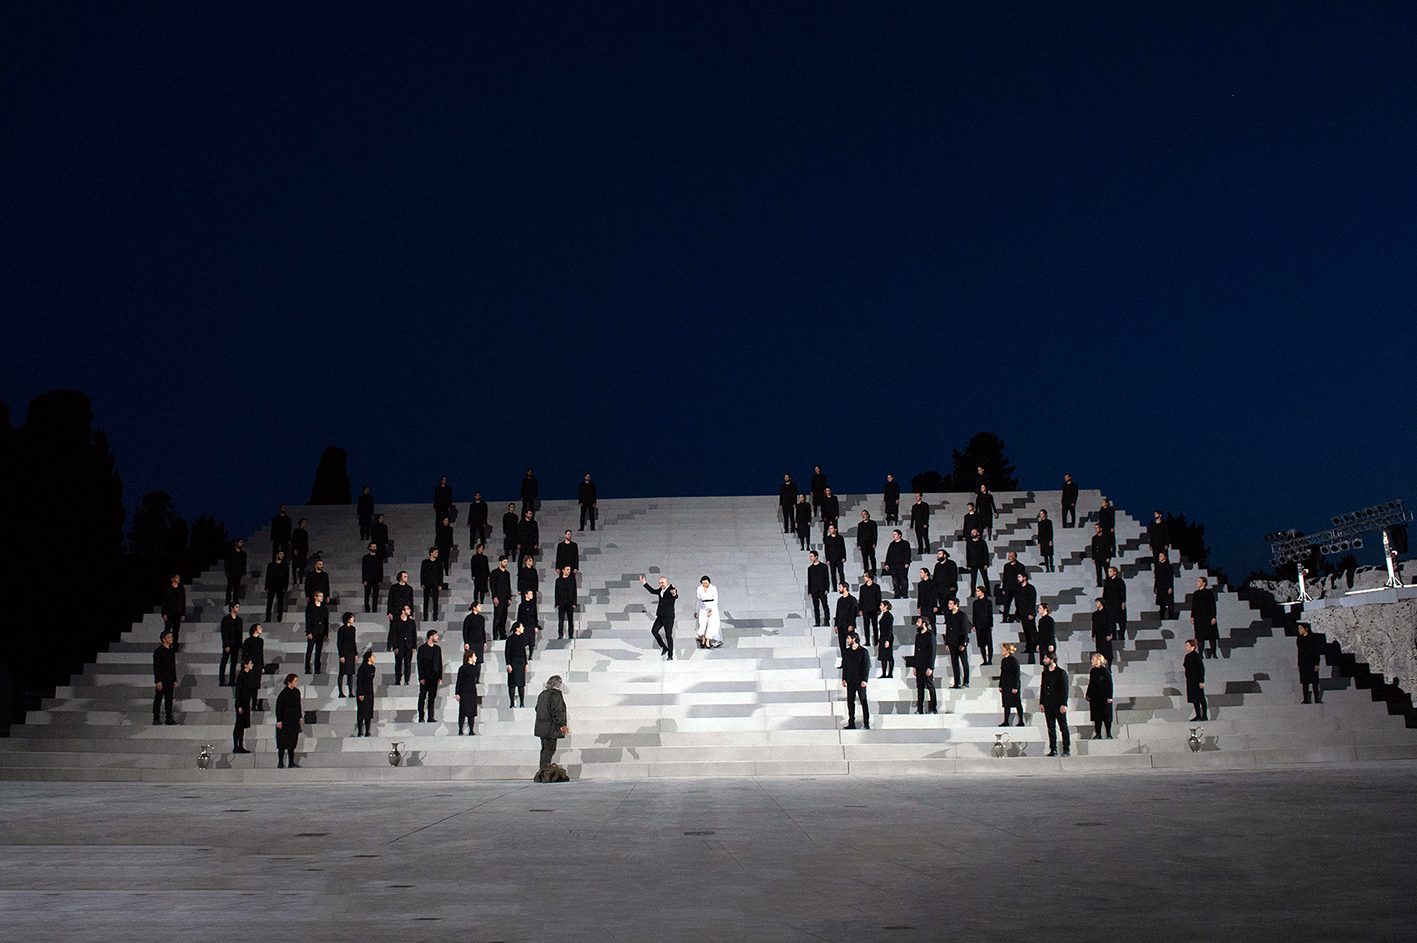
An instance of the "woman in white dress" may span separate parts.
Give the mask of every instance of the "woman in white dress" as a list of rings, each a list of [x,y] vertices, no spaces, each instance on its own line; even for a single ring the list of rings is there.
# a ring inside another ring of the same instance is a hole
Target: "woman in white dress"
[[[700,586],[697,591],[698,604],[697,613],[698,640],[700,648],[714,648],[721,647],[722,643],[718,594],[709,577],[706,575],[701,577]]]

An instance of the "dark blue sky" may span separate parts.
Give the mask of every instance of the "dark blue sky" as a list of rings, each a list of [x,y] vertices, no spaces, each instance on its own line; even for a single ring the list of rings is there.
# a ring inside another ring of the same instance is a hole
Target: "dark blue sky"
[[[773,492],[784,468],[804,476],[820,462],[841,491],[878,490],[886,475],[950,468],[949,451],[983,428],[1000,434],[1025,488],[1056,488],[1066,470],[1138,513],[1157,505],[1206,522],[1216,561],[1238,577],[1267,558],[1260,534],[1289,525],[1317,531],[1332,514],[1410,493],[1414,275],[1417,243],[1417,6],[1410,4],[696,3],[89,5],[13,2],[0,15],[0,283],[6,339],[0,394],[21,419],[29,396],[58,386],[86,390],[117,454],[130,508],[145,490],[168,490],[188,517],[208,510],[245,533],[282,500],[304,501],[322,448],[346,447],[352,476],[386,501],[427,500],[439,474],[451,476],[457,497],[509,497],[529,464],[550,496],[567,496],[588,469],[608,496]]]

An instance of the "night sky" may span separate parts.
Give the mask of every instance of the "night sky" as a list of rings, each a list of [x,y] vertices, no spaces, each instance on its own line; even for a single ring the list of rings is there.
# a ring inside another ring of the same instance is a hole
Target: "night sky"
[[[0,395],[20,420],[32,395],[64,386],[87,391],[116,454],[130,509],[147,490],[168,490],[182,515],[214,513],[238,535],[263,524],[280,501],[304,502],[324,446],[347,448],[354,487],[369,483],[379,501],[426,501],[443,473],[460,500],[512,498],[523,469],[535,466],[545,497],[571,497],[581,472],[593,471],[604,497],[774,493],[785,469],[802,479],[820,462],[839,492],[879,491],[887,472],[951,471],[950,450],[985,428],[1003,437],[1024,489],[1057,489],[1065,470],[1137,514],[1158,506],[1206,523],[1215,562],[1239,578],[1268,560],[1261,534],[1284,527],[1320,530],[1333,514],[1412,494],[1417,212],[1417,4],[851,3],[58,4],[15,1],[0,7],[0,295],[5,340]]]

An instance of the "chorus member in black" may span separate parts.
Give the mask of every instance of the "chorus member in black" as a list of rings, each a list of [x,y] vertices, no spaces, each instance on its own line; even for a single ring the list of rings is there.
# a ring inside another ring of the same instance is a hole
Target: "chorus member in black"
[[[1023,564],[1018,561],[1016,552],[1010,550],[1007,555],[1007,560],[1001,570],[1001,584],[1004,596],[1004,601],[1001,614],[1002,622],[1007,623],[1017,621],[1023,611],[1017,604],[1019,587],[1019,578],[1027,573]],[[1009,615],[1011,605],[1014,606],[1014,616]]]
[[[1060,728],[1063,747],[1062,756],[1070,756],[1070,733],[1067,722],[1068,683],[1066,673],[1057,664],[1053,656],[1045,654],[1043,658],[1044,669],[1040,678],[1040,705],[1045,715],[1049,736],[1049,756],[1057,756],[1058,727]]]
[[[825,537],[829,530],[838,527],[840,514],[840,503],[838,498],[832,494],[832,489],[829,487],[824,490],[820,511],[823,525],[823,532]]]
[[[1053,654],[1056,660],[1056,624],[1049,605],[1041,602],[1037,607],[1036,611],[1038,615],[1035,636],[1035,650],[1039,655]],[[1030,653],[1030,663],[1033,664],[1033,655]]]
[[[1113,703],[1113,682],[1105,657],[1100,653],[1094,653],[1091,657],[1091,666],[1085,697],[1089,705],[1090,718],[1094,727],[1094,739],[1101,739],[1105,725],[1107,739],[1112,739]]]
[[[890,602],[883,600],[880,604],[880,613],[876,644],[877,658],[881,668],[880,677],[893,677],[893,671],[895,664],[894,650],[895,646],[892,607]]]
[[[539,555],[539,525],[535,519],[533,512],[528,510],[524,514],[523,518],[518,525],[517,536],[518,565],[527,558]]]
[[[565,530],[562,542],[557,544],[554,565],[554,569],[558,572],[568,567],[574,574],[579,572],[579,546],[572,538],[572,530]]]
[[[285,595],[289,586],[289,572],[283,551],[278,551],[274,560],[267,565],[264,584],[267,597],[265,618],[270,621],[274,610],[276,621],[283,621],[285,606]]]
[[[286,676],[283,689],[277,698],[275,707],[276,723],[276,744],[278,752],[278,768],[285,768],[287,756],[289,768],[300,768],[295,761],[295,752],[303,723],[303,710],[298,689],[298,675],[291,673]]]
[[[228,554],[225,560],[224,567],[226,578],[226,597],[225,601],[228,606],[233,603],[240,602],[241,592],[241,584],[248,572],[248,562],[243,539],[237,538],[234,542],[232,550]]]
[[[1018,577],[1017,604],[1017,612],[1019,616],[1023,638],[1027,647],[1036,649],[1038,598],[1036,589],[1031,583],[1026,571]]]
[[[887,525],[896,525],[900,523],[899,514],[900,486],[892,474],[888,474],[886,483],[883,490],[883,514]]]
[[[929,551],[930,537],[929,533],[931,508],[924,500],[922,493],[915,493],[915,502],[911,509],[911,525],[916,536],[917,544],[917,553],[923,556]]]
[[[810,479],[810,491],[814,513],[818,511],[822,503],[828,483],[827,478],[818,465],[814,467],[814,472]]]
[[[525,706],[524,697],[529,646],[524,626],[518,622],[513,625],[504,645],[504,659],[508,675],[509,707]]]
[[[481,614],[481,604],[474,602],[463,622],[463,652],[471,651],[476,653],[480,661],[485,655],[488,645],[485,617]]]
[[[306,526],[308,520],[301,518],[291,536],[291,552],[290,556],[292,579],[293,585],[300,585],[304,582],[307,570],[309,550],[309,532]]]
[[[342,621],[336,633],[336,652],[338,660],[337,690],[340,697],[353,697],[355,693],[355,683],[358,660],[357,631],[354,622],[354,612],[345,612],[342,616]]]
[[[528,657],[533,657],[541,628],[536,600],[536,594],[530,590],[523,592],[516,616],[516,621],[523,624],[528,647]]]
[[[1024,726],[1023,709],[1021,694],[1021,667],[1015,655],[1016,645],[1007,642],[1000,645],[1003,656],[1000,663],[999,687],[1004,714],[1003,722],[998,726],[1005,727],[1010,726],[1010,712],[1016,710],[1018,715],[1017,726]]]
[[[155,687],[155,696],[153,702],[153,724],[158,725],[164,722],[169,725],[177,724],[173,714],[173,701],[177,679],[175,642],[171,630],[163,629],[159,646],[153,651],[153,672]],[[160,710],[165,710],[165,722],[160,718]]]
[[[439,550],[435,545],[428,548],[428,557],[420,564],[420,583],[422,590],[422,617],[424,621],[430,621],[430,604],[431,606],[431,619],[435,621],[439,620],[440,591],[444,575],[443,566],[439,559]]]
[[[1095,651],[1103,655],[1110,663],[1114,653],[1113,648],[1112,623],[1106,610],[1104,601],[1099,597],[1094,600],[1095,608],[1091,615],[1091,633]]]
[[[907,660],[907,667],[914,669],[917,692],[916,714],[922,714],[925,694],[928,690],[930,702],[930,713],[937,713],[937,699],[933,678],[936,656],[935,636],[933,630],[923,618],[917,617],[913,653]]]
[[[399,571],[396,576],[396,581],[390,587],[387,596],[387,617],[391,625],[398,617],[401,612],[406,608],[412,613],[414,605],[414,595],[413,588],[408,582],[408,571]],[[391,640],[389,650],[393,650]],[[390,641],[393,635],[391,630]]]
[[[378,550],[377,545],[371,542],[368,546],[368,551],[361,559],[361,579],[364,592],[364,613],[376,612],[379,606],[382,584],[384,577],[384,561]]]
[[[848,716],[848,723],[845,729],[855,729],[855,707],[858,699],[861,707],[864,729],[870,730],[870,715],[867,694],[870,667],[866,649],[860,645],[859,637],[854,631],[847,635],[846,644],[842,656],[842,683],[845,690]]]
[[[533,473],[533,469],[528,468],[520,486],[520,492],[523,513],[533,512],[539,509],[539,485]]]
[[[171,573],[169,579],[169,585],[163,588],[161,603],[161,613],[164,629],[173,633],[173,647],[180,645],[180,633],[186,610],[186,596],[185,587],[181,585],[180,573]]]
[[[1147,527],[1148,543],[1152,553],[1153,560],[1159,560],[1162,553],[1170,549],[1171,541],[1168,523],[1160,510],[1155,510],[1153,516],[1153,522]]]
[[[504,539],[503,553],[510,558],[515,557],[521,516],[517,513],[515,503],[509,503],[507,512],[503,515],[502,524]]]
[[[376,546],[381,559],[387,561],[390,554],[391,539],[388,526],[384,520],[384,515],[377,514],[370,530],[370,539]]]
[[[857,599],[850,592],[849,586],[844,580],[838,583],[839,596],[836,605],[833,623],[837,633],[840,653],[844,656],[847,646],[847,636],[855,633],[855,625],[859,612],[859,605]]]
[[[435,719],[437,691],[443,676],[444,663],[441,648],[438,644],[439,638],[438,631],[429,629],[426,634],[426,642],[417,650],[417,661],[420,686],[417,708],[419,722],[425,722],[425,704],[427,723],[437,723]]]
[[[315,592],[322,592],[327,603],[332,600],[330,576],[325,570],[323,559],[316,559],[313,564],[313,569],[308,573],[304,582],[305,594],[308,603],[314,596]]]
[[[977,588],[972,603],[972,620],[983,663],[990,666],[993,659],[993,649],[992,630],[994,622],[992,601],[986,596],[982,588]]]
[[[1213,591],[1208,588],[1208,581],[1206,577],[1197,577],[1197,590],[1191,596],[1191,622],[1195,638],[1206,647],[1206,657],[1216,658],[1219,634],[1218,630],[1216,597]]]
[[[945,627],[945,643],[950,655],[954,688],[969,687],[970,669],[967,648],[970,625],[967,617],[956,599],[951,599],[944,617]]]
[[[657,588],[648,585],[644,576],[640,576],[639,581],[649,593],[657,597],[656,613],[651,630],[652,637],[661,650],[661,654],[666,654],[673,661],[673,630],[675,618],[675,603],[677,599],[677,589],[671,585],[665,577],[659,577]],[[661,638],[661,631],[665,634]]]
[[[871,519],[869,511],[862,509],[861,514],[861,522],[857,525],[856,544],[862,560],[863,573],[874,576],[877,567],[876,560],[876,549],[878,530],[876,522]]]
[[[272,560],[279,552],[289,556],[293,522],[286,512],[286,506],[281,505],[278,514],[273,517],[270,526],[270,537],[272,545]]]
[[[365,541],[370,540],[374,513],[374,501],[369,486],[365,484],[357,501],[357,512],[360,540]]]
[[[1319,673],[1322,653],[1318,637],[1312,634],[1311,625],[1305,621],[1297,624],[1296,646],[1298,662],[1298,669],[1304,705],[1311,703],[1310,693],[1312,689],[1313,703],[1322,704],[1322,691],[1320,685]]]
[[[440,482],[433,492],[433,498],[434,518],[435,522],[451,517],[451,510],[453,503],[453,493],[446,476],[440,478]]]
[[[517,568],[517,593],[523,597],[528,590],[534,594],[539,594],[539,572],[536,568],[534,558],[528,557]]]
[[[948,552],[942,549],[937,551],[932,577],[939,598],[937,609],[943,609],[951,598],[957,598],[958,592],[958,580],[959,572],[957,564],[951,559]]]
[[[845,581],[845,570],[846,548],[844,538],[839,535],[835,523],[827,526],[827,533],[824,539],[824,551],[827,563],[830,569],[829,578],[833,585]]]
[[[1096,586],[1100,588],[1103,583],[1104,576],[1115,552],[1115,545],[1110,535],[1106,532],[1101,524],[1097,522],[1094,526],[1094,533],[1089,546],[1088,554],[1093,560],[1096,577]]]
[[[1042,564],[1046,572],[1051,573],[1055,571],[1054,555],[1055,555],[1053,522],[1048,519],[1046,510],[1039,509],[1036,528],[1035,541],[1038,547]]]
[[[876,636],[881,599],[881,592],[871,573],[866,573],[863,578],[863,583],[858,593],[858,598],[862,620],[862,634],[863,644],[869,648]]]
[[[491,568],[490,561],[485,552],[485,544],[478,543],[470,562],[470,575],[473,583],[474,601],[480,603],[487,599],[489,592],[489,580]]]
[[[577,599],[577,586],[570,565],[562,568],[554,586],[554,599],[558,616],[558,638],[566,637],[574,639],[574,615]]]
[[[921,567],[919,571],[920,580],[917,584],[917,612],[919,617],[925,620],[926,624],[933,630],[935,626],[936,605],[938,601],[929,569]]]
[[[827,597],[830,585],[830,576],[828,566],[821,562],[816,551],[809,551],[810,562],[806,572],[807,578],[807,591],[812,601],[814,622],[815,627],[825,626],[830,616]]]
[[[1116,509],[1107,498],[1102,498],[1098,514],[1098,523],[1102,526],[1105,533],[1113,539],[1115,547],[1115,531]]]
[[[492,570],[489,579],[489,590],[492,598],[493,610],[493,640],[503,640],[507,638],[508,614],[512,601],[511,575],[508,569],[508,556],[500,555],[496,569]]]
[[[1103,584],[1102,599],[1109,618],[1113,625],[1113,638],[1120,643],[1126,639],[1127,603],[1126,585],[1115,566],[1110,566]]]
[[[1187,701],[1193,706],[1194,714],[1190,721],[1208,720],[1208,704],[1204,693],[1205,683],[1205,668],[1201,654],[1197,649],[1197,642],[1193,638],[1185,641],[1186,653],[1183,663],[1187,692]]]
[[[977,586],[981,581],[987,595],[990,591],[988,568],[991,559],[988,545],[976,528],[972,533],[966,547],[965,560],[970,572],[971,586],[970,592],[973,593]]]
[[[307,606],[305,613],[305,623],[307,642],[305,661],[305,673],[310,674],[312,670],[312,655],[315,673],[322,673],[323,647],[329,636],[329,607],[325,605],[323,593],[317,593]]]
[[[392,622],[392,645],[394,656],[394,683],[407,685],[411,682],[414,648],[416,644],[417,626],[410,607],[405,606],[398,617]]]
[[[910,544],[904,539],[901,530],[897,529],[892,532],[892,540],[887,546],[882,573],[891,577],[894,598],[899,599],[904,598],[908,592],[908,578],[911,559]]]
[[[372,648],[365,651],[357,674],[356,687],[356,736],[371,736],[371,726],[374,709],[376,668],[375,655]]]
[[[235,679],[234,688],[235,703],[234,708],[233,753],[244,754],[251,752],[244,747],[244,733],[251,725],[251,719],[259,691],[260,673],[252,662],[248,661],[242,665],[242,670]]]
[[[241,646],[244,640],[244,623],[239,614],[240,608],[238,603],[233,602],[228,605],[228,614],[221,619],[220,630],[222,650],[218,673],[219,683],[224,686],[235,685],[240,656]]]
[[[588,520],[591,531],[595,532],[598,514],[596,483],[592,481],[590,473],[586,473],[578,487],[578,503],[580,511],[580,522],[579,529],[584,531]]]
[[[458,704],[458,735],[463,735],[465,724],[469,735],[475,735],[474,723],[478,704],[477,686],[479,682],[481,669],[478,653],[469,650],[464,652],[463,662],[458,671],[455,684],[455,699]]]
[[[1079,493],[1079,488],[1070,474],[1065,474],[1061,500],[1061,524],[1063,528],[1077,527],[1076,507]]]
[[[489,515],[489,507],[482,497],[480,492],[476,492],[468,510],[469,546],[475,546],[485,543],[490,536]]]
[[[784,533],[791,533],[795,525],[795,509],[799,496],[796,484],[792,482],[791,474],[784,474],[784,479],[780,488],[779,507],[783,521]]]
[[[1156,562],[1153,567],[1154,587],[1154,597],[1159,613],[1159,618],[1163,621],[1176,618],[1174,587],[1174,568],[1169,559],[1169,554],[1165,549],[1158,553]]]
[[[262,627],[259,623],[252,625],[248,631],[248,637],[243,643],[241,651],[241,663],[251,662],[254,664],[255,680],[257,687],[255,710],[263,712],[264,706],[260,700],[259,689],[264,673],[264,644]]]
[[[981,485],[975,501],[976,511],[981,517],[981,533],[991,540],[994,538],[993,529],[993,523],[997,513],[997,507],[992,493],[990,493],[987,486]]]
[[[799,499],[795,509],[795,527],[799,545],[799,550],[807,550],[809,547],[813,509],[807,500],[807,495],[799,495]]]
[[[445,579],[450,574],[454,545],[454,532],[451,520],[444,516],[436,528],[434,546],[437,547]]]

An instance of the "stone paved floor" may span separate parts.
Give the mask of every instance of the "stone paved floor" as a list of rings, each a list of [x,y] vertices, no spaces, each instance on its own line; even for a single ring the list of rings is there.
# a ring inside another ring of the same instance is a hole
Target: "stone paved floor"
[[[0,783],[0,941],[290,939],[373,943],[384,940],[730,941],[1117,940],[1412,940],[1416,907],[1409,877],[1417,844],[1417,763],[1232,772],[1020,776],[1007,773],[952,777],[595,781],[550,786],[482,782],[460,785],[259,787]]]

